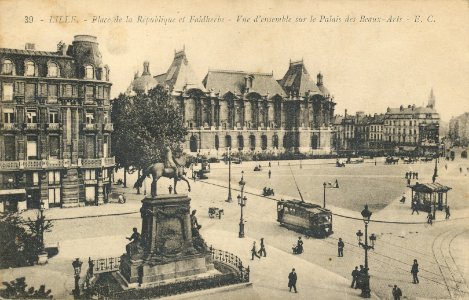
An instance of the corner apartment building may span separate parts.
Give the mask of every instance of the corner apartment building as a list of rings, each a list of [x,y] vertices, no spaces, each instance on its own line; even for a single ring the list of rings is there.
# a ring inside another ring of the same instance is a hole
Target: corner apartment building
[[[57,46],[57,50],[52,52],[36,50],[34,44],[26,44],[25,49],[16,49],[0,48],[0,211],[43,207],[70,207],[102,204],[110,191],[110,180],[115,159],[109,156],[113,126],[110,117],[110,94],[109,67],[103,63],[96,36],[77,35],[69,47],[61,42]]]

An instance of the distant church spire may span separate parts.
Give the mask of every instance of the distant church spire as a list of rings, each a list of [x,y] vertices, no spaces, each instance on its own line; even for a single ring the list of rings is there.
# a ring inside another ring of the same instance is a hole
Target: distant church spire
[[[436,100],[434,94],[433,89],[432,87],[429,97],[427,107],[432,108],[434,109],[435,107],[435,102]]]

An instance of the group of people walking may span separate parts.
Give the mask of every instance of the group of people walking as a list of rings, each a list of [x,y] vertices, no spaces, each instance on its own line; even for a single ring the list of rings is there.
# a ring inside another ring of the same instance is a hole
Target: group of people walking
[[[253,242],[253,245],[251,249],[252,259],[250,260],[254,260],[254,257],[256,257],[260,259],[262,256],[265,257],[266,257],[266,251],[264,242],[264,238],[261,238],[260,241],[260,248],[258,251],[256,245],[256,241]]]

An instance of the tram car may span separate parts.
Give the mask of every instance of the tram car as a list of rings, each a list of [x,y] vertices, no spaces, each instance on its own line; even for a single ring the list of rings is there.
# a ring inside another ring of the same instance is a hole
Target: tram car
[[[297,200],[282,200],[277,203],[277,220],[281,225],[314,237],[321,238],[327,237],[333,233],[332,226],[332,212],[318,205]]]

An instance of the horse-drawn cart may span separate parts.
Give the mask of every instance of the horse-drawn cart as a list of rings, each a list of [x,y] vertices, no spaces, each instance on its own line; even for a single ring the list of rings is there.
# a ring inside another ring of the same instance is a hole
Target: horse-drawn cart
[[[225,214],[224,213],[224,210],[216,207],[209,207],[208,213],[210,218],[213,218],[218,217],[216,218],[221,219],[221,215]]]

